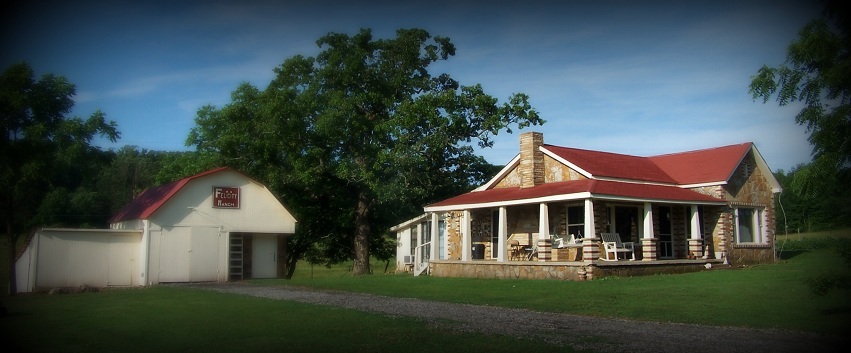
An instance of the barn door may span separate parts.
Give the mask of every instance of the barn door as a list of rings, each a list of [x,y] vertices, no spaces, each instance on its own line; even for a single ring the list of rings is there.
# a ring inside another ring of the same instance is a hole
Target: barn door
[[[173,227],[169,231],[162,231],[160,251],[160,282],[186,282],[217,281],[219,256],[219,244],[220,238],[218,228],[208,227]]]
[[[277,237],[273,235],[259,234],[254,234],[252,240],[252,278],[277,278]]]
[[[189,227],[174,227],[170,229],[164,229],[161,233],[160,241],[159,274],[159,282],[185,282],[190,281],[191,241],[191,232]]]
[[[191,242],[190,281],[194,282],[217,281],[219,258],[219,232],[218,228],[204,227],[192,227],[191,234]]]

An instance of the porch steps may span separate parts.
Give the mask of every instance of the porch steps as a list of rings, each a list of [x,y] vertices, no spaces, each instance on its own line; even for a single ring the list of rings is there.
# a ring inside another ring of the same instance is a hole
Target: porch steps
[[[429,268],[429,266],[428,262],[424,262],[426,263],[415,263],[414,266],[414,276],[418,276],[422,274],[424,272],[428,272]]]

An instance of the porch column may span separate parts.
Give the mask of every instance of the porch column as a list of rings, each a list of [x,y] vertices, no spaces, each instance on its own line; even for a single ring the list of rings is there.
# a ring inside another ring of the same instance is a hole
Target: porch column
[[[422,222],[417,224],[417,235],[415,251],[415,267],[417,263],[418,264],[423,263],[422,252],[421,245],[422,247],[424,237],[423,236],[423,229]]]
[[[600,244],[598,241],[594,220],[594,216],[593,203],[591,199],[584,199],[584,232],[582,240],[582,262],[591,262],[600,258]]]
[[[430,241],[430,255],[429,260],[437,260],[437,255],[438,246],[437,248],[438,226],[438,217],[437,213],[431,213],[431,223],[430,232],[431,236]]]
[[[648,202],[644,204],[643,230],[642,247],[643,261],[655,261],[657,258],[657,249],[658,239],[655,238],[654,234],[653,225],[652,204]]]
[[[545,203],[541,203],[539,213],[539,237],[537,247],[538,245],[538,260],[542,262],[551,261],[552,245],[552,239],[550,238],[549,225],[548,205]]]
[[[688,258],[701,258],[704,256],[703,251],[703,242],[701,236],[701,226],[699,218],[698,207],[697,205],[691,205],[690,212],[690,227],[691,231],[690,238],[688,241],[690,254],[688,254]]]
[[[499,240],[498,243],[498,251],[497,262],[506,262],[507,256],[507,238],[508,240],[507,231],[507,210],[504,206],[499,208],[499,212],[498,229],[495,229],[498,235]]]
[[[462,248],[461,261],[471,261],[471,243],[470,220],[471,216],[469,210],[464,210],[462,216],[461,223]]]

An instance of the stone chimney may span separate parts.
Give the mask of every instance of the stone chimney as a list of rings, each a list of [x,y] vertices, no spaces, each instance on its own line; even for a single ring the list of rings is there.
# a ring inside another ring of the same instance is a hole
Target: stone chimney
[[[518,168],[521,180],[521,188],[530,188],[544,183],[544,171],[543,154],[540,149],[543,144],[543,134],[539,132],[525,132],[520,135],[520,160]]]

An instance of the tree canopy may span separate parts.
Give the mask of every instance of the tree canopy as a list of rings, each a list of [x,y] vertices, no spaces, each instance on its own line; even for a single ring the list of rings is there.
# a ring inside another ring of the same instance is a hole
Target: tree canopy
[[[795,174],[791,187],[799,193],[813,195],[817,189],[826,189],[835,183],[838,174],[851,168],[851,24],[847,8],[837,1],[830,1],[822,18],[810,22],[799,31],[799,37],[788,46],[785,64],[775,67],[764,66],[751,78],[750,91],[754,99],[761,98],[764,103],[776,95],[776,100],[781,107],[794,102],[801,102],[804,106],[795,118],[797,123],[806,126],[813,149],[813,161]]]
[[[321,51],[314,57],[298,55],[285,60],[275,71],[276,76],[263,91],[245,82],[232,93],[232,102],[221,108],[208,106],[201,109],[186,144],[196,146],[199,152],[218,156],[221,163],[232,165],[270,183],[296,214],[305,244],[292,245],[291,251],[317,249],[309,244],[317,240],[328,256],[340,256],[339,249],[354,257],[353,275],[369,273],[370,250],[386,249],[381,236],[391,224],[420,212],[424,204],[465,191],[489,177],[493,169],[483,158],[475,154],[473,146],[491,147],[495,134],[544,123],[523,93],[516,93],[501,104],[479,85],[462,86],[447,73],[435,74],[429,71],[430,64],[455,56],[456,48],[449,38],[431,35],[423,29],[399,29],[394,39],[375,39],[370,29],[363,29],[353,35],[330,33],[316,41]]]
[[[107,122],[104,113],[97,111],[88,118],[67,117],[74,105],[75,86],[61,76],[47,74],[36,80],[33,69],[25,62],[8,67],[0,76],[0,186],[0,217],[3,223],[2,231],[9,239],[10,260],[14,261],[17,239],[32,226],[58,224],[93,225],[109,217],[103,201],[88,176],[98,174],[98,164],[106,161],[101,151],[91,145],[93,137],[99,135],[114,141],[118,139],[119,133],[114,122]],[[15,292],[14,262],[10,267],[11,293]]]

